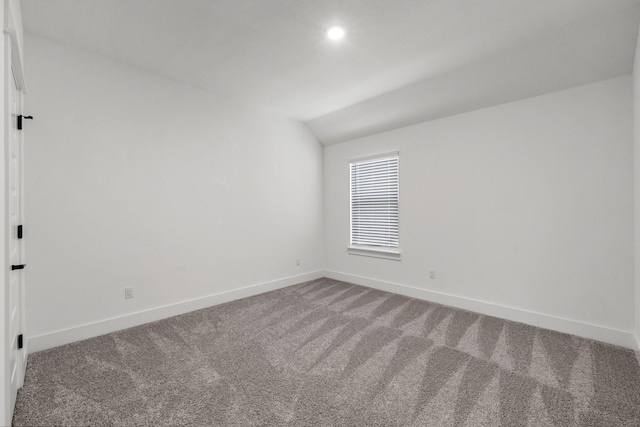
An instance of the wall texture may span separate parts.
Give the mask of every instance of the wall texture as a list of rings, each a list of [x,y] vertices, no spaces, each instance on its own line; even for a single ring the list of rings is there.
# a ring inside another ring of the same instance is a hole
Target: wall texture
[[[632,77],[627,76],[433,121],[326,147],[324,155],[325,267],[342,278],[368,283],[397,284],[448,303],[629,346],[633,346],[634,323],[633,242]],[[349,237],[349,216],[348,159],[395,150],[400,151],[400,223],[402,262],[346,254]],[[436,279],[429,280],[429,269],[436,270]]]
[[[27,34],[25,51],[29,94],[25,110],[36,119],[27,125],[25,159],[27,271],[27,333],[32,338],[223,292],[317,271],[322,268],[322,148],[302,123],[243,106],[219,96]],[[124,287],[134,287],[134,299],[124,299]],[[61,343],[55,339],[36,347],[40,348]]]

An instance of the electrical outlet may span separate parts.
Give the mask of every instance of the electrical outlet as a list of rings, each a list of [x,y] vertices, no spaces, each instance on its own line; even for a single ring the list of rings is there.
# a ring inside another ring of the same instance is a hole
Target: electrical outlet
[[[429,270],[429,277],[430,279],[434,279],[436,278],[436,274],[435,270]]]
[[[299,257],[297,260],[296,258],[296,266],[300,266],[301,261],[300,261]]]
[[[129,287],[125,288],[125,299],[128,299],[133,298],[133,287]]]

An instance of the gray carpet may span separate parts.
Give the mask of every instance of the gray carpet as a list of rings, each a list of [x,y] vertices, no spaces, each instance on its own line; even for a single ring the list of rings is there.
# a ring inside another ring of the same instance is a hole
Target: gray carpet
[[[25,385],[20,391],[13,421],[15,426],[125,426],[227,425],[232,426],[548,426],[640,426],[640,369],[632,351],[597,342],[328,279],[318,280],[30,355]]]

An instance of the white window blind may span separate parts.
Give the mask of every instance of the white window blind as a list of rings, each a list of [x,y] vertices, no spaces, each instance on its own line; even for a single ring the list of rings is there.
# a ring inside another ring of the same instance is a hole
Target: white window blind
[[[399,206],[399,190],[398,153],[394,153],[372,158],[350,161],[351,207],[351,247],[392,252],[399,251],[399,220],[398,216]]]

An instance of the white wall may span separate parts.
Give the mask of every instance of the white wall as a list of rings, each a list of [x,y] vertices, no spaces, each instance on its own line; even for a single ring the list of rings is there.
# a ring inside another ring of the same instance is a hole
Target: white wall
[[[634,219],[635,231],[634,235],[635,243],[634,259],[635,269],[635,337],[638,348],[640,348],[640,43],[636,43],[636,48],[633,75],[633,101],[634,147]]]
[[[243,106],[221,97],[40,38],[25,37],[28,90],[26,113],[37,117],[26,129],[27,335],[32,338],[53,337],[32,351],[76,337],[78,328],[140,312],[266,282],[284,284],[283,278],[302,278],[324,267],[332,274],[367,284],[400,284],[393,291],[416,290],[435,300],[628,346],[622,335],[634,329],[631,76],[620,78],[425,123],[332,146],[324,149],[324,265],[323,260],[322,149],[302,124]],[[348,255],[348,158],[399,149],[401,157],[401,262]],[[544,323],[541,318],[565,320],[597,329],[571,329],[567,323]],[[135,287],[135,299],[123,300],[125,286]],[[104,328],[85,328],[85,336],[114,327],[113,321]],[[636,311],[640,306],[640,285],[636,285]],[[436,280],[428,280],[428,269],[436,269]]]
[[[248,286],[313,272],[322,268],[322,148],[302,123],[243,106],[221,97],[28,34],[25,39],[27,79],[30,88],[25,111],[36,119],[27,123],[25,157],[27,273],[27,331],[30,338],[41,339],[35,350],[117,327],[132,326],[128,321],[45,340],[56,332]],[[135,298],[124,300],[124,287],[134,286]]]
[[[399,292],[425,296],[439,301],[632,347],[633,343],[634,304],[633,261],[632,79],[627,76],[433,121],[326,147],[324,155],[325,268],[337,273],[333,276],[383,286]],[[349,239],[348,159],[392,150],[400,151],[400,223],[402,262],[346,254]],[[436,270],[436,280],[428,280],[428,269]]]

